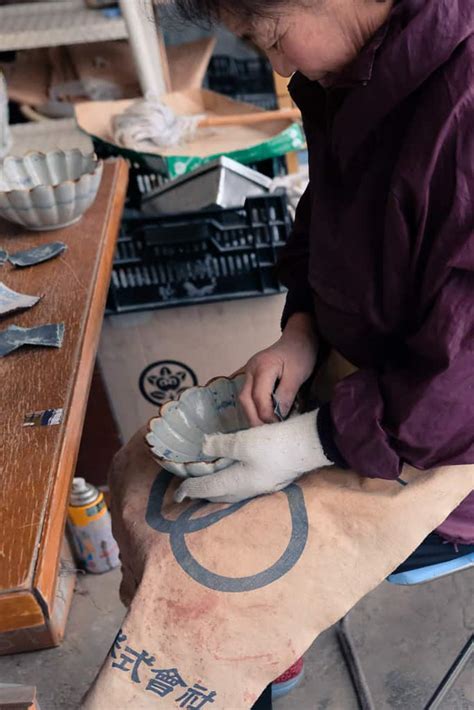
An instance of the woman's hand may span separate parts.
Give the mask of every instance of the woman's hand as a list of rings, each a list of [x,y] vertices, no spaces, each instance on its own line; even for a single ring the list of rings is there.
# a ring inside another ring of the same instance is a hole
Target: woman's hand
[[[246,375],[246,380],[240,396],[240,400],[251,426],[256,426],[277,421],[274,411],[272,392],[279,403],[281,413],[284,418],[290,410],[300,387],[310,376],[315,367],[318,349],[313,317],[306,313],[296,313],[289,319],[281,337],[275,344],[253,356],[242,370]],[[275,392],[275,384],[279,382]]]
[[[218,503],[234,503],[249,499],[259,495],[268,494],[282,490],[304,473],[332,464],[324,453],[317,431],[317,423],[318,409],[308,413],[290,418],[286,421],[243,430],[233,433],[208,435],[204,437],[203,452],[208,456],[230,458],[236,462],[228,468],[210,475],[190,477],[183,482],[175,494],[175,500],[180,503],[187,497],[194,499],[204,499]]]

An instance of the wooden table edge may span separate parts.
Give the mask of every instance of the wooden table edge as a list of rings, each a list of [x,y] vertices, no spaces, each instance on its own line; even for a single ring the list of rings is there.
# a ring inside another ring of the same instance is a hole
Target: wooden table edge
[[[68,428],[63,440],[56,479],[51,492],[47,512],[44,519],[38,556],[33,578],[33,587],[46,615],[53,605],[60,554],[62,535],[66,517],[68,498],[78,452],[88,397],[82,393],[89,390],[98,346],[118,233],[127,187],[128,165],[124,159],[116,159],[116,170],[113,180],[113,198],[109,203],[108,216],[104,226],[107,233],[102,245],[95,288],[90,301],[89,316],[83,338],[80,362],[76,375],[74,391],[69,404]]]
[[[26,628],[41,627],[45,624],[43,605],[33,591],[20,589],[7,593],[0,594],[0,607],[4,610],[0,617],[0,634],[11,632],[21,628]]]

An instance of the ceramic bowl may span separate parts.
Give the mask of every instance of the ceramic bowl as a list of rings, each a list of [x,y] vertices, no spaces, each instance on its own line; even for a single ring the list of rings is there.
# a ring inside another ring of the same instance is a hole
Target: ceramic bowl
[[[32,230],[50,230],[62,228],[78,221],[95,199],[101,180],[103,165],[93,153],[83,154],[79,149],[65,150],[56,150],[45,153],[31,152],[22,157],[7,156],[0,165],[0,216]]]
[[[191,387],[183,392],[177,400],[170,401],[162,405],[158,416],[150,421],[146,439],[153,455],[163,468],[181,477],[207,475],[225,468],[233,463],[232,459],[207,457],[202,452],[203,435],[220,432],[229,433],[249,428],[249,424],[238,399],[245,380],[245,375],[238,375],[233,378],[220,377],[210,381],[206,386]]]

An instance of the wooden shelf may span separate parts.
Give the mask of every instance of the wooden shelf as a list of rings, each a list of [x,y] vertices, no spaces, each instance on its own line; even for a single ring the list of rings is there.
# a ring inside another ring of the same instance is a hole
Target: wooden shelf
[[[46,1],[4,6],[0,7],[0,47],[2,51],[17,50],[59,46],[129,38],[124,19],[120,16],[108,18],[101,11],[87,8],[82,0]]]

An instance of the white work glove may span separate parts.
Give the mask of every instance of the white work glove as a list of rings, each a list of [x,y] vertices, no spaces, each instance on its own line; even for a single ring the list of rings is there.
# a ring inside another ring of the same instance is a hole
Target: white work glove
[[[180,503],[185,497],[204,499],[214,502],[236,503],[260,495],[282,490],[302,474],[332,464],[323,453],[316,426],[317,410],[293,417],[286,421],[260,426],[230,434],[216,434],[204,436],[203,451],[206,455],[234,459],[236,463],[219,472],[204,476],[189,478],[184,481],[176,492],[175,500]]]

